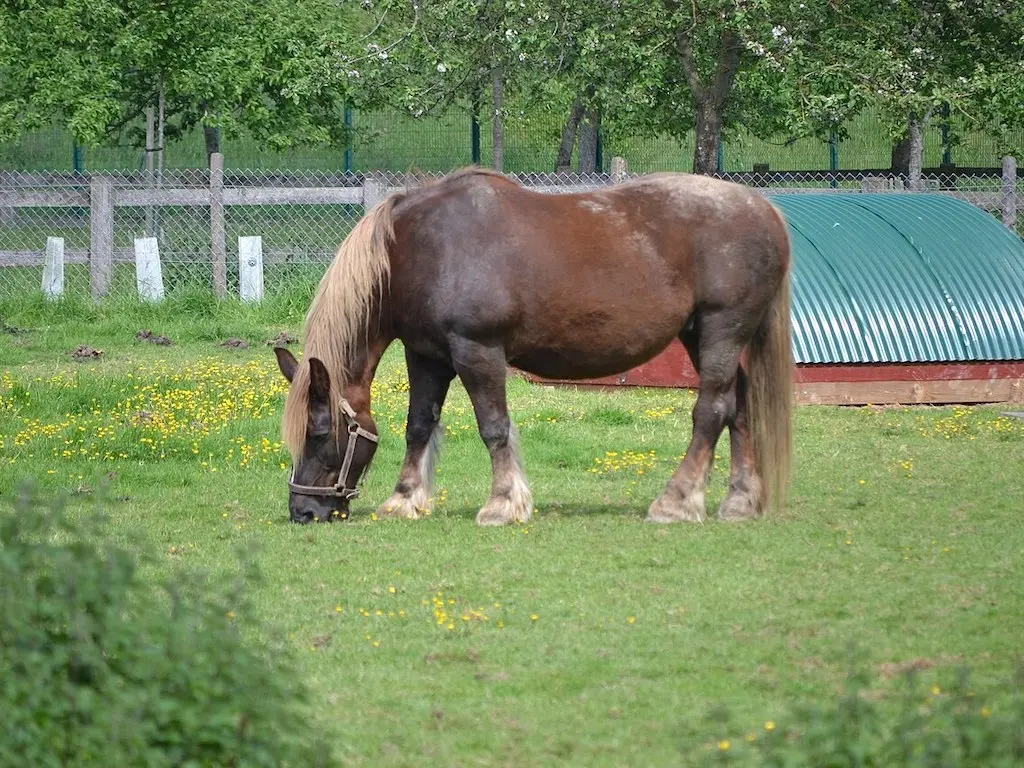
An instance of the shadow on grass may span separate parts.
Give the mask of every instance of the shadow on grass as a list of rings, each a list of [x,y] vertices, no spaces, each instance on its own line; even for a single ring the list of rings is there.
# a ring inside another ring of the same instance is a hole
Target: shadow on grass
[[[579,503],[552,503],[542,504],[536,508],[530,522],[545,521],[565,518],[612,517],[641,520],[646,516],[647,503],[638,502],[634,505],[605,504],[586,502]],[[451,519],[465,519],[474,522],[480,506],[461,506],[459,507],[447,507],[432,514]]]

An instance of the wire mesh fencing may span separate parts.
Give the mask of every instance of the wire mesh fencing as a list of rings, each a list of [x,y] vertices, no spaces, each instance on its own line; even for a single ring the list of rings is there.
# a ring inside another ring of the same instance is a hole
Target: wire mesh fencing
[[[165,172],[158,177],[144,172],[79,174],[59,172],[0,173],[0,297],[39,292],[53,288],[53,275],[46,265],[60,251],[63,294],[96,297],[137,295],[140,290],[140,241],[152,237],[158,255],[164,295],[200,290],[223,296],[243,295],[244,274],[256,259],[242,247],[242,238],[258,238],[261,295],[275,295],[319,280],[341,242],[368,209],[389,192],[419,186],[443,174],[361,174],[312,171],[222,171],[216,168]],[[992,214],[1012,229],[1024,226],[1024,216],[1018,216],[1017,168],[1008,167],[964,173],[926,172],[916,184],[899,174],[835,172],[749,172],[721,174],[725,178],[770,194],[874,194],[927,192],[955,197]],[[514,175],[524,186],[546,193],[559,194],[592,191],[634,178],[620,163],[609,174],[538,173]]]

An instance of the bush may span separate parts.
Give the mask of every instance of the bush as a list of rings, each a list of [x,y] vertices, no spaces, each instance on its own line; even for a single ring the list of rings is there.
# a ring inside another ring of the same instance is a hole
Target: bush
[[[1024,676],[1020,670],[1013,681],[983,691],[972,685],[966,667],[945,688],[936,682],[924,683],[912,668],[900,677],[894,690],[858,664],[847,678],[844,692],[831,701],[795,704],[780,721],[765,721],[744,733],[736,730],[727,711],[709,714],[702,731],[721,734],[715,742],[705,742],[694,757],[698,762],[788,768],[837,768],[907,766],[927,768],[1007,767],[1024,765]]]
[[[74,521],[57,505],[38,504],[27,489],[18,494],[13,514],[0,512],[0,708],[3,724],[0,734],[0,766],[202,766],[324,765],[328,755],[303,707],[304,694],[286,654],[268,644],[266,631],[247,616],[243,595],[238,588],[214,589],[197,577],[179,573],[159,585],[140,577],[137,557],[111,543],[100,513]]]

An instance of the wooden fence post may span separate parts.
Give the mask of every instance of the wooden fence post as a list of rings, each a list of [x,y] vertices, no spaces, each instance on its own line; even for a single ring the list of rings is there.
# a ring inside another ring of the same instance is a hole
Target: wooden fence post
[[[626,160],[622,157],[614,156],[611,161],[610,171],[611,181],[614,183],[620,183],[626,180],[628,173],[628,168]]]
[[[158,302],[164,299],[164,291],[157,239],[153,237],[135,238],[136,273],[138,294],[141,299]]]
[[[47,237],[42,285],[42,290],[46,298],[52,300],[58,299],[63,295],[64,287],[64,239],[57,237]]]
[[[222,299],[227,297],[226,248],[226,232],[224,198],[224,184],[223,153],[212,153],[210,160],[210,210],[211,232],[211,257],[213,268],[213,278],[215,295]]]
[[[262,300],[264,291],[262,241],[261,235],[252,237],[239,237],[239,261],[240,297],[243,302],[258,302]]]
[[[1002,159],[1002,220],[1005,226],[1016,232],[1017,212],[1017,161],[1015,157],[1007,156]]]
[[[114,232],[114,209],[113,188],[111,178],[101,175],[93,175],[90,181],[90,255],[91,289],[94,300],[98,300],[109,294],[112,275]]]
[[[363,185],[363,197],[364,213],[368,214],[388,195],[388,189],[385,183],[374,175],[367,173],[364,178]]]

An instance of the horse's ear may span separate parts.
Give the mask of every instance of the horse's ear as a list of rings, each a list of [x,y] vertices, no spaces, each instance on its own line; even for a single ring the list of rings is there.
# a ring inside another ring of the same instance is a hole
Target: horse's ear
[[[310,377],[309,392],[311,402],[325,404],[329,403],[330,379],[329,374],[321,361],[316,358],[309,358]]]
[[[290,384],[293,380],[298,365],[297,359],[287,349],[282,346],[275,346],[274,351],[280,371]]]

